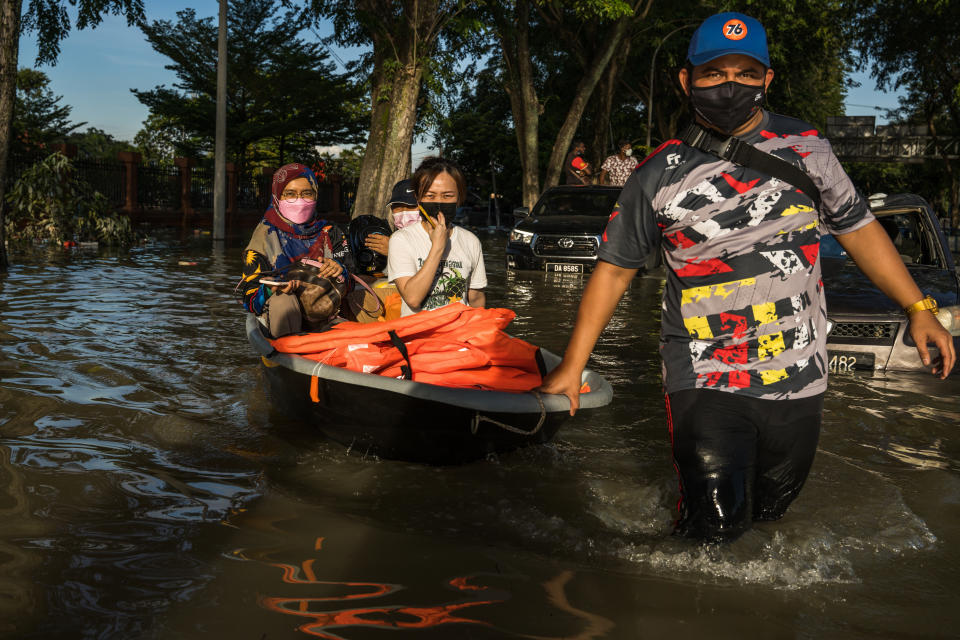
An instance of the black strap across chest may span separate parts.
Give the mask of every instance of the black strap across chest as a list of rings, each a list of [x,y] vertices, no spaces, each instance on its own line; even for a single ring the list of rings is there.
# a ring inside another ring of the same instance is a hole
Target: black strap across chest
[[[692,123],[685,129],[679,139],[687,145],[738,165],[753,169],[786,182],[797,188],[813,200],[817,212],[821,206],[821,193],[809,175],[794,165],[780,158],[759,150],[750,144],[734,136],[724,138],[697,123]]]

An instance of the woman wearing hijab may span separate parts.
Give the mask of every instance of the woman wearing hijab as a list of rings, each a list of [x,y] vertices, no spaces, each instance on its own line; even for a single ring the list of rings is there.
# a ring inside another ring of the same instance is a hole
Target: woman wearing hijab
[[[316,177],[311,169],[299,163],[292,163],[282,167],[274,173],[272,184],[272,203],[254,231],[243,257],[243,304],[248,311],[262,317],[273,338],[300,332],[302,327],[301,307],[296,295],[303,284],[297,280],[290,280],[279,286],[260,284],[260,276],[267,272],[280,272],[298,262],[308,260],[319,265],[316,273],[320,277],[345,283],[354,265],[347,237],[333,224],[317,216],[316,203],[318,190]]]

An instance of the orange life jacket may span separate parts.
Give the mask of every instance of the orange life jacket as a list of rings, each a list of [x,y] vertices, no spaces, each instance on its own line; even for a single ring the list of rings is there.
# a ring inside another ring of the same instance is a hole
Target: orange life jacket
[[[443,386],[524,392],[539,386],[542,380],[537,358],[538,347],[505,333],[504,329],[516,316],[510,309],[482,309],[455,303],[436,309],[385,322],[371,323],[342,322],[323,332],[286,336],[271,342],[278,352],[298,354],[312,360],[360,372],[399,378],[407,364],[412,371],[412,380]],[[391,332],[405,344],[409,362],[391,340]]]

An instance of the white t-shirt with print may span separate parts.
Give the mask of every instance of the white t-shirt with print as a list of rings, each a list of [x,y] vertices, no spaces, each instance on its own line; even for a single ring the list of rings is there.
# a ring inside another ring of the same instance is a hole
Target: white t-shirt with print
[[[441,260],[430,291],[420,308],[412,308],[402,301],[401,316],[407,316],[422,310],[429,310],[459,301],[465,304],[468,290],[486,288],[487,282],[481,244],[475,234],[455,225]],[[387,274],[389,281],[394,282],[398,278],[413,276],[418,272],[429,253],[432,244],[429,235],[421,224],[413,224],[394,232],[389,239]]]

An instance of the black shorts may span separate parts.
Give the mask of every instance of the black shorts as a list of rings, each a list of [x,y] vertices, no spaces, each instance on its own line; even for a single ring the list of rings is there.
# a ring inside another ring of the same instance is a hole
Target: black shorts
[[[815,454],[822,417],[823,395],[800,399],[782,400],[757,399],[717,390],[695,389],[675,392],[666,396],[668,423],[671,435],[674,462],[680,481],[679,519],[676,526],[677,534],[713,541],[730,540],[746,531],[754,520],[775,520],[781,518],[804,484]]]

